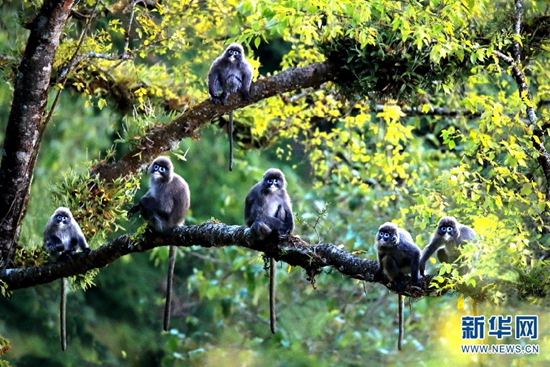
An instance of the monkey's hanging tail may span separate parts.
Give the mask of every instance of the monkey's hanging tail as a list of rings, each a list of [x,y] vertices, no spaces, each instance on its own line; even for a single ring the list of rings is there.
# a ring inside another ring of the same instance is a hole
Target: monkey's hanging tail
[[[398,340],[398,344],[397,346],[399,351],[403,350],[402,349],[402,345],[404,332],[403,317],[404,303],[404,298],[402,295],[398,294],[398,301],[399,325]]]
[[[66,330],[66,278],[61,278],[61,283],[60,306],[60,332],[61,348],[63,352],[67,349]]]
[[[276,332],[276,310],[275,299],[276,285],[275,281],[276,269],[276,262],[274,258],[270,258],[270,272],[269,276],[270,280],[269,287],[269,296],[270,318],[270,328],[272,333],[275,334]]]
[[[173,277],[175,265],[176,255],[176,246],[169,246],[169,257],[167,277],[166,299],[165,301],[164,324],[164,330],[167,331],[169,330],[171,313],[172,285],[173,283]]]
[[[229,127],[228,131],[229,137],[229,171],[232,171],[233,163],[233,111],[229,111]]]

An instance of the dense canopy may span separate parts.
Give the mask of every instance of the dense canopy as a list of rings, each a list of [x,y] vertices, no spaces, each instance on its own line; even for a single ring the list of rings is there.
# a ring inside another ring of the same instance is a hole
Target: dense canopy
[[[543,0],[309,1],[185,1],[7,0],[0,9],[0,141],[2,145],[0,183],[0,366],[116,365],[263,366],[361,366],[365,364],[484,365],[547,364],[550,329],[548,325],[550,177],[549,132],[550,70],[550,7]],[[453,216],[476,231],[478,239],[461,247],[460,264],[440,263],[433,255],[419,287],[406,282],[405,338],[403,352],[397,352],[397,286],[376,275],[375,235],[380,224],[391,221],[408,230],[418,247],[425,248],[442,216]],[[147,191],[146,166],[160,154],[168,155],[191,189],[191,209],[185,225],[166,235],[153,232],[141,218],[129,220],[125,212]],[[281,169],[286,175],[296,225],[292,236],[281,236],[276,244],[252,242],[243,219],[244,197],[270,166]],[[254,70],[250,102],[235,93],[225,105],[210,103],[205,79],[211,64],[231,42],[241,43]],[[52,262],[42,245],[43,227],[58,206],[69,206],[93,251],[64,262]],[[538,315],[538,338],[495,337],[495,319],[504,324],[506,316]],[[179,246],[170,332],[161,331],[168,245]],[[270,334],[266,258],[278,259],[277,286],[278,332]],[[59,350],[59,279],[70,279],[67,305],[68,351]],[[228,171],[227,113],[235,113],[235,165]],[[517,346],[522,353],[466,353],[463,345]],[[486,329],[481,338],[467,339],[465,317],[485,317]]]

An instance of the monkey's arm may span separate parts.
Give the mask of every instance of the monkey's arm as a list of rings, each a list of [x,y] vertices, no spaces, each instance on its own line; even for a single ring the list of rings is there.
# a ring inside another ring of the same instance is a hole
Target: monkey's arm
[[[252,76],[253,71],[251,66],[247,61],[243,67],[246,70],[243,70],[242,75],[243,73],[242,79],[241,90],[240,90],[242,98],[245,101],[250,101],[250,87]]]
[[[165,205],[168,203],[162,203],[166,206],[167,211],[159,209],[159,206],[156,199],[152,196],[145,195],[141,199],[139,204],[142,216],[145,220],[149,220],[155,216],[160,217],[163,221],[168,222],[170,215],[171,208],[173,207],[173,203],[170,203],[170,205]]]
[[[245,224],[250,228],[253,224],[261,214],[263,203],[263,199],[260,195],[259,190],[256,185],[252,187],[245,200],[245,207],[244,212]]]
[[[417,285],[419,284],[420,274],[419,269],[420,255],[420,251],[415,248],[414,247],[414,251],[411,251],[411,259],[410,266],[411,276],[413,284]]]
[[[378,267],[375,273],[374,277],[375,279],[379,279],[382,277],[383,271],[383,263],[384,251],[379,248],[377,248],[377,257]]]
[[[284,203],[279,205],[276,212],[274,216],[276,220],[277,219],[281,221],[281,223],[275,222],[271,227],[272,229],[276,229],[280,231],[287,232],[291,232],[294,228],[294,222],[292,212],[289,206]]]
[[[57,236],[53,234],[47,234],[45,240],[44,245],[46,249],[50,254],[56,252],[60,252],[64,250],[65,249],[63,244],[60,238]]]
[[[291,232],[294,228],[294,223],[293,216],[292,212],[288,209],[286,210],[285,211],[285,220],[284,218],[285,231],[287,231]]]
[[[220,95],[223,91],[222,85],[220,79],[220,75],[218,71],[219,67],[219,61],[215,60],[212,66],[208,75],[208,89],[211,101],[216,104],[222,101]]]
[[[420,260],[419,265],[419,270],[421,275],[423,276],[425,272],[425,265],[427,261],[440,246],[440,241],[435,237],[437,236],[433,236],[430,242],[427,247],[423,250]]]
[[[78,246],[84,253],[89,254],[91,251],[91,249],[89,248],[87,243],[82,233],[77,236],[77,240]]]

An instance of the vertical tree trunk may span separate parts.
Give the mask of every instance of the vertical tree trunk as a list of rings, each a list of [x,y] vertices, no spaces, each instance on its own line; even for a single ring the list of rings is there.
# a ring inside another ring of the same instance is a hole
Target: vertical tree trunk
[[[38,14],[29,26],[31,30],[23,58],[19,66],[15,86],[13,100],[5,136],[4,147],[0,169],[0,268],[6,268],[13,256],[20,232],[20,226],[28,205],[29,191],[37,155],[42,137],[41,130],[41,125],[46,104],[55,52],[59,44],[59,39],[73,4],[73,0],[45,0]]]

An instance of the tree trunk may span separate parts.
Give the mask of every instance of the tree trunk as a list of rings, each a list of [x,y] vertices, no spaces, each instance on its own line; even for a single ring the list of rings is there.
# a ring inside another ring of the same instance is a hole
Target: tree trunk
[[[45,0],[43,5],[38,14],[28,26],[30,33],[26,49],[19,67],[15,85],[13,101],[4,141],[4,150],[0,170],[0,268],[5,268],[10,265],[20,233],[20,227],[27,208],[31,181],[44,127],[42,121],[46,104],[55,52],[59,44],[59,39],[73,4],[73,0]]]

